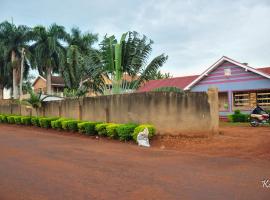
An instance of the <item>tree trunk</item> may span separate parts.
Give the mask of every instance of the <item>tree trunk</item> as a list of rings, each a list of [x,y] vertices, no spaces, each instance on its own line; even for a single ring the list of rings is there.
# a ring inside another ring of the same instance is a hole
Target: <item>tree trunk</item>
[[[47,77],[46,84],[47,94],[50,95],[52,94],[51,81],[52,73],[51,75],[52,72],[51,67],[47,67],[47,75],[46,73]]]
[[[17,76],[17,72],[15,64],[16,56],[15,51],[12,51],[11,60],[12,65],[13,79],[13,97],[14,99],[18,99],[18,89]]]
[[[21,64],[21,68],[20,73],[21,71],[20,76],[20,94],[19,92],[20,96],[20,100],[22,100],[23,93],[22,88],[23,83],[23,79],[24,65],[24,58],[25,50],[26,49],[22,48],[22,53]]]
[[[0,87],[0,99],[1,101],[4,97],[4,93],[3,95],[4,92],[4,88],[1,84]]]

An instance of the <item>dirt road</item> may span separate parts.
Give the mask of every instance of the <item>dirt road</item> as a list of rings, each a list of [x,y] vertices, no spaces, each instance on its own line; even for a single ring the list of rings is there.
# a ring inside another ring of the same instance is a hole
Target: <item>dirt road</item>
[[[26,200],[30,199],[39,200],[48,199],[52,200],[85,199],[187,199],[226,199],[254,199],[259,200],[270,199],[270,188],[263,188],[261,180],[270,179],[270,161],[263,150],[259,150],[261,157],[251,153],[263,137],[262,144],[266,145],[269,140],[269,134],[267,129],[253,147],[249,142],[248,148],[224,150],[231,147],[225,141],[231,141],[232,145],[237,147],[235,139],[228,139],[237,135],[227,135],[226,130],[231,128],[224,128],[223,135],[211,140],[215,143],[206,148],[211,143],[207,140],[199,141],[185,141],[186,147],[175,150],[168,150],[164,141],[154,141],[154,147],[149,149],[139,148],[135,145],[122,143],[105,139],[98,139],[59,133],[31,127],[23,127],[7,125],[0,125],[0,200]],[[243,147],[244,137],[239,144]],[[229,154],[236,151],[240,151],[236,154]],[[219,138],[228,137],[223,140]],[[189,142],[191,148],[187,147]],[[214,151],[216,153],[208,153]]]

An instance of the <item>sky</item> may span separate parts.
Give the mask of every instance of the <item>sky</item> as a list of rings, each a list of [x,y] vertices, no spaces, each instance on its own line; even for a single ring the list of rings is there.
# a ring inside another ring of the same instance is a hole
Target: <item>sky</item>
[[[153,0],[39,0],[0,0],[0,21],[11,20],[17,25],[22,24],[30,26],[41,25],[47,26],[53,23],[64,25],[68,31],[75,26],[79,27],[82,31],[86,31],[99,34],[100,41],[106,34],[111,35],[115,35],[119,38],[122,33],[129,31],[136,31],[147,36],[154,41],[153,50],[151,58],[164,53],[169,56],[168,60],[161,70],[163,72],[168,72],[175,76],[182,76],[186,75],[199,74],[224,55],[234,59],[240,62],[246,62],[252,67],[263,67],[270,66],[270,0]]]

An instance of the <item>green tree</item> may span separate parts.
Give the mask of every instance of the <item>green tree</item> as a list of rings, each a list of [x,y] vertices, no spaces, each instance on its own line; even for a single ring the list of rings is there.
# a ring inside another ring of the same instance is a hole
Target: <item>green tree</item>
[[[67,49],[67,55],[66,53],[67,60],[65,68],[63,68],[61,74],[62,72],[63,77],[68,88],[73,89],[77,89],[82,86],[83,79],[86,78],[84,62],[85,59],[89,54],[93,44],[97,42],[98,38],[97,34],[86,33],[84,34],[78,29],[80,28],[72,28],[70,34],[68,34],[67,39],[68,46]]]
[[[152,74],[151,75],[151,80],[166,79],[174,77],[169,73],[165,73],[163,74],[160,70]]]
[[[3,44],[2,46],[0,42],[0,99],[3,99],[4,95],[4,88],[10,88],[12,83],[11,79],[12,75],[10,72],[10,71],[6,65],[5,64],[5,54]]]
[[[29,27],[22,25],[17,26],[12,23],[7,22],[9,21],[5,21],[0,24],[0,39],[2,48],[4,48],[4,55],[3,53],[4,57],[4,68],[12,70],[12,82],[13,94],[13,98],[16,99],[18,98],[18,86],[20,81],[21,75],[21,65],[22,51],[23,47],[26,50],[26,54],[28,54],[29,41],[31,41],[33,37],[32,31]],[[24,68],[24,76],[25,74],[26,76],[29,71],[30,66],[26,58],[24,61],[25,70]]]
[[[90,75],[93,74],[105,75],[112,80],[113,84],[113,90],[115,93],[124,92],[128,89],[135,89],[140,86],[142,82],[150,80],[152,74],[157,72],[157,71],[166,61],[168,57],[162,54],[154,58],[149,62],[147,62],[150,55],[152,51],[152,47],[153,41],[148,39],[146,36],[139,37],[141,36],[136,32],[129,32],[123,34],[119,42],[116,40],[115,36],[105,37],[99,46],[101,46],[100,50],[93,50],[90,56],[91,64],[90,64],[92,69]],[[127,84],[127,81],[122,81],[125,80],[125,75],[131,76],[133,80],[131,83]]]
[[[33,31],[35,36],[34,38],[35,42],[31,47],[31,51],[33,52],[33,62],[38,70],[40,75],[42,76],[46,75],[46,84],[47,94],[52,94],[51,85],[51,78],[53,72],[59,72],[60,67],[64,66],[65,62],[65,49],[62,42],[66,40],[66,35],[65,28],[56,24],[52,24],[48,29],[42,26],[38,26],[34,27]]]

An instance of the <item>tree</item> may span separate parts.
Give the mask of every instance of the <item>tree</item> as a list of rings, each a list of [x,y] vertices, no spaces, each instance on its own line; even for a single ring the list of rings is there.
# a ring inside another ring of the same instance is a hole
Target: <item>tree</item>
[[[92,73],[95,71],[99,73],[100,76],[104,74],[112,80],[113,84],[113,89],[115,93],[120,93],[119,84],[123,92],[129,89],[135,89],[140,86],[142,82],[150,80],[152,74],[157,72],[157,71],[166,61],[168,57],[163,54],[156,57],[148,63],[148,59],[152,51],[152,47],[153,41],[148,39],[146,36],[139,37],[141,36],[136,32],[129,32],[123,34],[119,42],[116,40],[115,36],[105,37],[99,46],[101,46],[100,50],[93,50],[90,56],[91,58]],[[132,77],[132,80],[130,84],[127,84],[127,81],[122,81],[125,80],[125,75],[128,75]]]
[[[18,98],[18,86],[20,79],[20,73],[21,69],[20,65],[20,61],[22,57],[22,48],[26,49],[26,53],[28,52],[27,50],[29,46],[28,44],[31,40],[33,36],[32,33],[31,28],[28,27],[23,25],[16,26],[12,23],[7,22],[9,21],[5,21],[0,24],[0,39],[2,48],[4,48],[4,65],[5,69],[9,68],[12,72],[12,78],[13,98],[16,99]],[[28,72],[30,66],[26,59],[24,62],[25,68],[24,74],[25,76]]]
[[[166,79],[174,77],[169,73],[164,73],[164,75],[161,71],[157,71],[156,73],[151,74],[151,80]]]
[[[38,26],[34,27],[33,31],[35,36],[34,38],[35,42],[31,47],[31,51],[33,52],[33,62],[38,70],[40,75],[42,76],[46,75],[46,84],[47,94],[52,94],[51,85],[51,78],[53,72],[59,72],[59,67],[64,66],[65,60],[65,49],[62,42],[66,40],[66,35],[65,28],[56,24],[52,24],[48,29],[42,26]]]
[[[73,89],[77,89],[82,86],[83,79],[86,78],[84,61],[85,59],[89,54],[93,44],[98,40],[98,36],[95,34],[88,33],[82,34],[79,28],[72,28],[71,30],[71,34],[68,34],[67,39],[68,46],[67,49],[67,53],[66,55],[67,59],[65,67],[61,71],[62,74],[66,84],[68,88]]]
[[[3,99],[4,95],[4,88],[10,88],[11,86],[11,84],[10,77],[13,75],[9,72],[11,71],[7,68],[9,67],[5,65],[5,54],[3,44],[2,46],[0,42],[0,99]]]

